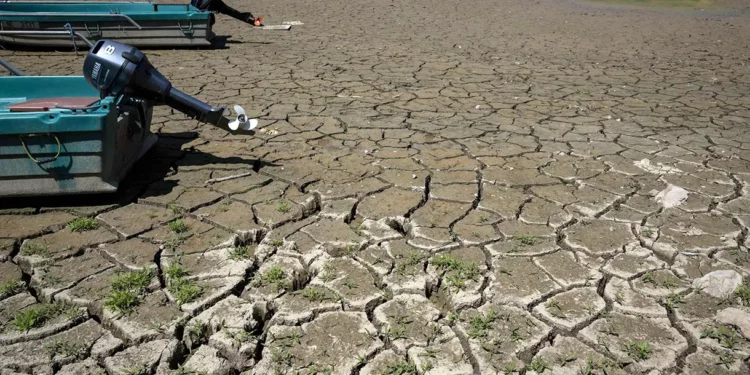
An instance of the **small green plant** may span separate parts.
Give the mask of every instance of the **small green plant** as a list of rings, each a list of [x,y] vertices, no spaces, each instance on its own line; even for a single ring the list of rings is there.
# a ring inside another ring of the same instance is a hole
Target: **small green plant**
[[[746,306],[750,306],[750,285],[744,284],[740,286],[739,286],[735,292],[735,296],[741,300],[742,305]]]
[[[447,284],[457,291],[465,287],[466,282],[470,280],[476,280],[480,273],[478,267],[475,263],[463,262],[451,255],[440,255],[433,260],[432,262],[435,267],[444,272]]]
[[[194,348],[198,344],[206,342],[208,332],[208,328],[205,324],[200,321],[196,321],[189,327],[188,327],[187,331]]]
[[[387,364],[380,374],[383,375],[417,375],[417,369],[415,365],[407,362],[400,358],[398,361]]]
[[[291,207],[286,203],[280,203],[276,206],[276,210],[281,213],[286,213],[290,211],[291,209]]]
[[[58,355],[65,357],[73,356],[75,358],[83,358],[87,354],[87,350],[85,346],[81,343],[71,343],[66,341],[56,340],[49,343],[43,344],[48,353],[50,358],[53,358]]]
[[[563,311],[558,301],[554,299],[549,299],[545,305],[546,308],[548,313],[555,317],[560,318],[565,318],[566,316]]]
[[[231,338],[236,342],[240,344],[248,342],[255,338],[255,336],[249,332],[242,330],[238,331],[234,330],[228,330],[224,327],[223,331],[227,336]]]
[[[11,323],[19,332],[26,332],[34,328],[41,327],[50,320],[62,315],[64,315],[69,319],[73,319],[81,314],[79,309],[75,306],[65,302],[55,302],[51,304],[45,304],[34,306],[15,315]]]
[[[93,230],[96,230],[99,226],[98,222],[92,218],[78,218],[68,223],[68,227],[71,231],[76,232],[81,232]]]
[[[391,341],[401,339],[405,339],[407,338],[406,331],[405,327],[401,326],[396,326],[398,327],[391,327],[387,330],[386,335],[387,338]]]
[[[168,289],[174,296],[180,306],[186,303],[194,301],[203,294],[203,289],[192,281],[183,278],[171,279]]]
[[[511,375],[517,372],[516,370],[517,366],[514,362],[510,362],[505,365],[503,369],[503,374],[506,375]]]
[[[243,260],[252,259],[254,251],[253,251],[252,247],[248,246],[239,246],[235,248],[230,250],[229,251],[229,258],[233,260]]]
[[[143,270],[131,271],[126,273],[122,273],[111,282],[111,288],[114,290],[134,290],[139,293],[143,293],[150,283],[153,277],[152,269],[141,269]]]
[[[649,271],[643,276],[642,281],[643,283],[654,284],[654,285],[657,284],[655,276],[653,272],[651,271]]]
[[[167,289],[177,301],[178,305],[182,305],[194,301],[203,294],[203,288],[195,284],[192,280],[188,280],[185,278],[188,274],[179,261],[179,259],[174,259],[176,260],[163,270],[168,280],[168,285]]]
[[[473,317],[469,323],[469,330],[468,334],[470,338],[478,339],[482,339],[488,336],[488,331],[491,327],[492,323],[498,319],[498,314],[494,309],[490,309],[486,314]]]
[[[44,244],[42,244],[26,240],[21,248],[21,254],[28,256],[39,256],[47,258],[50,254],[48,247]]]
[[[168,279],[176,279],[181,278],[187,275],[187,272],[178,260],[171,263],[165,268],[164,273]]]
[[[718,341],[721,346],[730,349],[734,349],[740,341],[739,335],[737,333],[734,328],[724,325],[720,325],[714,328],[709,328],[703,331],[700,337],[701,339],[706,338],[710,338]]]
[[[325,282],[329,282],[335,280],[337,276],[332,263],[329,262],[323,265],[323,271],[320,275],[321,280]]]
[[[260,278],[260,285],[274,285],[279,291],[287,289],[286,274],[283,269],[277,266],[273,266],[266,271]]]
[[[521,235],[516,235],[515,234],[514,239],[518,240],[522,245],[528,246],[532,246],[536,244],[538,240],[535,236],[531,235],[523,234],[519,234]]]
[[[632,358],[637,361],[645,360],[649,358],[649,357],[652,352],[652,348],[650,344],[646,341],[638,341],[636,342],[626,343],[625,347],[627,354]]]
[[[348,280],[347,280],[343,282],[343,285],[347,287],[349,289],[354,289],[358,287],[359,286],[355,283]]]
[[[170,231],[177,234],[181,234],[187,232],[189,228],[188,227],[184,222],[183,220],[179,219],[169,222],[168,227]]]
[[[406,269],[411,266],[415,266],[421,264],[424,257],[423,254],[418,251],[414,250],[410,250],[405,260],[399,262],[396,270],[399,274],[404,275],[406,274]]]
[[[302,296],[312,302],[315,302],[322,301],[328,298],[325,293],[318,289],[314,288],[307,288],[303,290],[302,289],[301,294]]]
[[[569,363],[573,362],[577,360],[577,356],[573,353],[568,352],[563,354],[558,355],[556,359],[560,366],[560,367],[564,367]]]
[[[20,281],[16,280],[12,280],[0,283],[0,296],[11,295],[15,294],[21,291],[24,287],[24,283]]]
[[[142,269],[144,270],[132,271],[121,274],[111,281],[111,293],[105,298],[105,306],[116,313],[125,314],[132,312],[140,303],[141,299],[152,279],[154,273],[149,269]]]
[[[548,369],[548,365],[544,359],[540,357],[537,357],[532,360],[531,364],[531,367],[536,373],[541,374],[543,373]]]
[[[174,204],[170,204],[169,207],[169,208],[172,213],[172,214],[179,215],[185,214],[187,211],[187,210]]]

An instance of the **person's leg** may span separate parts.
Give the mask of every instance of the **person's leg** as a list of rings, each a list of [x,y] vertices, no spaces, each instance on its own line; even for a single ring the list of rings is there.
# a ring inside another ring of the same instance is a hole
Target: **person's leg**
[[[213,11],[224,14],[239,20],[250,24],[256,26],[260,26],[260,21],[255,18],[250,12],[241,12],[227,5],[221,0],[212,0],[208,5],[207,9]]]

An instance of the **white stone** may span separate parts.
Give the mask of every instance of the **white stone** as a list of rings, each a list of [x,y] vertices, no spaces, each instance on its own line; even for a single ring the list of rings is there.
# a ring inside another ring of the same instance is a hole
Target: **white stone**
[[[717,298],[723,299],[731,296],[742,283],[743,281],[742,275],[733,270],[720,270],[718,271],[711,272],[693,281],[693,287],[700,290],[702,292]]]

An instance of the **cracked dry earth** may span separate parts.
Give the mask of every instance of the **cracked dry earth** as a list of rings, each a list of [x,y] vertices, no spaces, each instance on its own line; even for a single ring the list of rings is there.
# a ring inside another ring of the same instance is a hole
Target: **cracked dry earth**
[[[749,23],[742,2],[691,2],[705,8],[643,9],[566,1],[434,1],[424,5],[381,1],[313,2],[301,1],[236,3],[275,21],[304,21],[287,34],[253,30],[219,16],[217,33],[231,36],[226,50],[145,51],[151,60],[177,87],[213,104],[240,104],[262,120],[257,136],[231,136],[163,109],[156,110],[152,127],[161,139],[129,175],[116,196],[4,201],[0,213],[0,374],[524,374],[747,374],[750,351],[750,136],[747,131],[750,112]],[[69,52],[2,52],[3,57],[32,74],[79,74],[82,59]]]

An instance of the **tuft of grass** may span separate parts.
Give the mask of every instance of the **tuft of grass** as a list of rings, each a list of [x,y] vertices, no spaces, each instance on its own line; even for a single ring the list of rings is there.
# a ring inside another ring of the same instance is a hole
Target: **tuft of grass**
[[[153,275],[151,269],[142,269],[144,270],[132,271],[121,274],[111,281],[111,293],[105,298],[105,306],[111,310],[118,313],[125,314],[132,312],[140,303],[142,297],[151,281]]]
[[[470,280],[476,280],[480,272],[478,267],[475,263],[463,262],[451,255],[440,255],[433,260],[432,262],[434,266],[445,273],[446,282],[457,291],[465,287],[466,282]]]
[[[648,359],[653,350],[650,344],[646,341],[638,341],[636,342],[627,343],[625,347],[627,354],[632,358],[637,361],[645,360]]]
[[[40,327],[50,320],[62,315],[72,319],[80,315],[80,310],[74,305],[64,302],[57,302],[50,304],[44,304],[32,307],[15,315],[11,323],[19,332],[26,332],[34,328]]]
[[[99,228],[99,223],[95,219],[91,218],[78,218],[68,223],[68,227],[71,231],[76,232],[82,232],[86,231],[95,230]]]
[[[549,299],[545,305],[545,306],[548,312],[553,316],[564,319],[566,316],[563,311],[558,301],[554,299]]]
[[[43,344],[48,353],[50,358],[53,358],[58,355],[65,357],[73,356],[75,358],[84,358],[87,353],[87,349],[85,345],[81,343],[74,343],[58,340],[56,340],[49,343]]]
[[[281,213],[286,213],[290,211],[291,209],[291,207],[286,203],[280,203],[276,206],[276,210]]]
[[[415,365],[407,362],[402,359],[397,360],[399,361],[388,363],[379,375],[418,375],[417,369]]]
[[[701,339],[706,338],[710,338],[718,341],[721,346],[730,349],[734,349],[740,341],[740,337],[737,333],[734,328],[724,325],[720,325],[714,328],[709,328],[703,331],[700,337]]]
[[[175,298],[180,306],[186,303],[194,301],[203,294],[203,288],[197,285],[192,281],[181,278],[171,279],[168,289]]]
[[[314,288],[307,288],[303,290],[302,289],[301,294],[302,296],[312,302],[316,302],[321,301],[328,299],[329,299],[326,295],[325,293],[318,289]]]
[[[275,285],[278,291],[287,289],[286,274],[283,269],[277,266],[273,266],[266,271],[260,278],[260,285]]]
[[[41,244],[26,240],[20,250],[23,255],[30,256],[36,256],[36,255],[47,258],[51,255],[48,248],[45,244]]]
[[[179,219],[169,222],[168,227],[170,231],[177,234],[181,234],[187,232],[189,228],[188,227],[184,222],[183,220]]]
[[[750,306],[750,285],[744,284],[740,286],[739,286],[735,292],[735,296],[741,300],[742,305],[746,306]]]
[[[498,314],[494,309],[490,309],[486,314],[473,317],[469,323],[469,330],[468,334],[470,338],[478,339],[482,339],[488,336],[488,331],[491,327],[493,322],[495,322],[498,318]]]
[[[323,271],[320,275],[321,280],[325,282],[329,282],[334,280],[337,276],[333,265],[329,262],[323,265]]]
[[[279,247],[283,246],[284,242],[282,239],[275,239],[271,241],[270,244],[272,246],[275,248],[279,248]]]
[[[531,246],[535,245],[538,241],[537,237],[536,237],[532,235],[523,234],[519,234],[521,235],[516,235],[512,237],[517,240],[523,245],[527,246]]]
[[[414,266],[421,264],[424,257],[424,255],[418,251],[414,250],[410,250],[405,260],[398,263],[397,270],[396,270],[400,275],[405,275],[407,267]]]
[[[164,271],[165,274],[168,280],[168,285],[167,289],[174,297],[177,301],[178,305],[182,305],[194,301],[203,294],[203,288],[197,285],[191,280],[184,279],[189,274],[177,260],[169,265]]]
[[[22,281],[15,280],[11,280],[6,282],[0,283],[0,296],[13,295],[23,290],[24,284]]]
[[[254,253],[252,247],[248,246],[239,246],[235,248],[230,250],[229,251],[229,258],[233,260],[243,260],[252,259]]]
[[[143,293],[151,282],[153,275],[151,269],[143,269],[136,271],[131,271],[120,275],[111,282],[111,288],[118,291],[127,290],[134,290],[139,293]]]
[[[535,357],[532,361],[530,365],[531,367],[536,373],[541,374],[545,372],[549,367],[545,360],[540,357]]]

